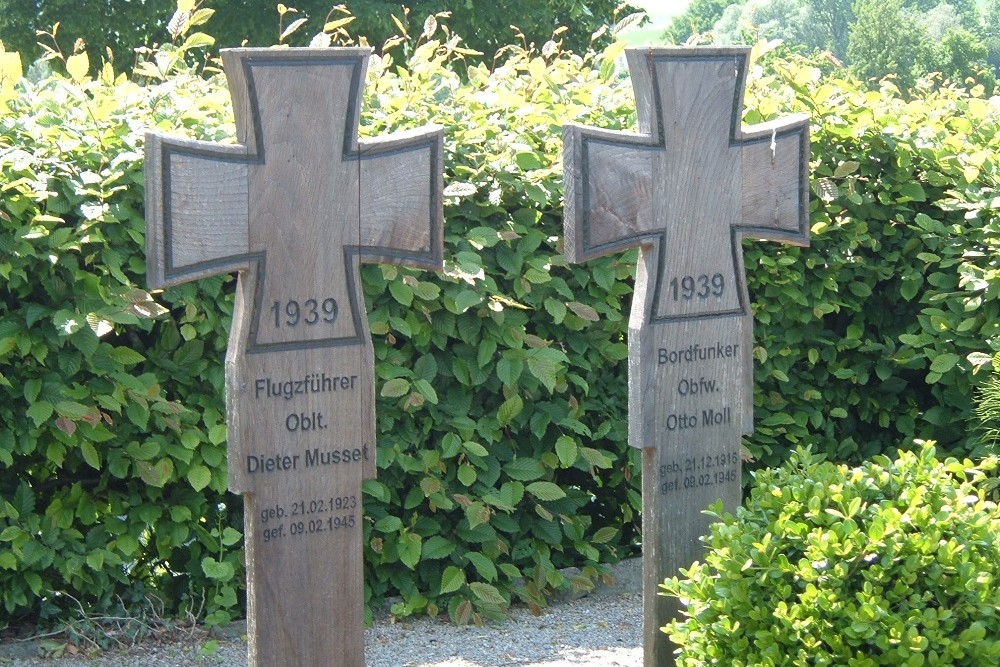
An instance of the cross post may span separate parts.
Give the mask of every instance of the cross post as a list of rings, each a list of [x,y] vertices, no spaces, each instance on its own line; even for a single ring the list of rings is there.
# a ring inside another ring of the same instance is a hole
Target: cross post
[[[644,664],[648,667],[674,665],[674,648],[660,628],[680,613],[676,601],[659,595],[659,584],[704,555],[699,542],[711,521],[702,511],[720,498],[728,512],[735,512],[741,501],[741,436],[753,431],[752,323],[741,242],[746,237],[808,246],[808,117],[794,116],[752,127],[742,127],[743,94],[750,49],[743,47],[628,49],[627,58],[636,99],[640,133],[636,134],[569,125],[564,128],[565,198],[565,255],[575,263],[638,246],[640,250],[629,324],[629,444],[643,451]]]
[[[362,556],[363,524],[361,482],[376,475],[373,353],[358,270],[360,262],[381,262],[435,269],[442,268],[443,129],[433,126],[372,140],[358,140],[357,131],[369,49],[234,49],[221,51],[234,107],[238,145],[227,145],[146,135],[147,239],[148,281],[156,289],[222,273],[239,272],[234,316],[225,365],[230,490],[244,495],[248,609],[249,663],[252,667],[363,667],[364,598]]]

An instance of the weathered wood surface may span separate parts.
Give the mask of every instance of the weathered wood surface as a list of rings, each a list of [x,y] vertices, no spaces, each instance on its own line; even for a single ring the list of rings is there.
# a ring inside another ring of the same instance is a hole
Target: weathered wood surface
[[[711,520],[702,511],[718,499],[733,513],[741,501],[741,435],[752,432],[752,325],[741,245],[743,238],[768,239],[798,245],[808,245],[808,119],[802,115],[750,128],[740,126],[749,49],[740,47],[633,49],[626,52],[637,103],[639,135],[568,125],[564,130],[566,256],[577,263],[635,246],[641,247],[629,325],[629,444],[643,450],[644,658],[646,667],[672,666],[674,648],[659,629],[679,612],[673,600],[657,595],[659,583],[702,556],[700,540]]]
[[[148,134],[146,149],[148,276],[151,286],[159,288],[225,272],[239,271],[236,306],[226,362],[230,490],[245,495],[250,665],[257,667],[359,667],[363,666],[362,480],[375,477],[374,361],[358,270],[359,262],[382,262],[438,269],[442,264],[443,129],[434,127],[361,142],[356,135],[369,49],[234,49],[221,52],[234,103],[239,145],[227,146]]]

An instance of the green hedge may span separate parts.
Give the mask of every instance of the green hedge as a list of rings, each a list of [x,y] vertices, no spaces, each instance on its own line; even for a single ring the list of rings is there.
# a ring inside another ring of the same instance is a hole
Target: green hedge
[[[3,193],[0,214],[0,275],[4,280],[0,302],[0,576],[0,627],[25,617],[46,622],[67,612],[76,597],[89,609],[112,609],[120,595],[125,605],[139,605],[149,594],[165,598],[170,609],[201,607],[203,594],[210,609],[237,607],[235,578],[210,579],[211,560],[223,561],[234,574],[241,568],[239,500],[225,496],[225,439],[222,358],[231,300],[222,280],[206,281],[159,296],[160,306],[144,291],[142,139],[146,127],[183,128],[205,139],[224,139],[225,92],[215,83],[187,75],[158,86],[139,86],[104,71],[98,79],[79,83],[61,76],[37,82],[23,80],[10,112],[0,116],[0,167]],[[153,323],[165,305],[170,314]]]
[[[960,454],[983,454],[977,445],[972,407],[975,386],[988,380],[993,354],[1000,349],[1000,122],[1000,98],[985,99],[982,90],[926,86],[914,100],[904,100],[890,83],[873,93],[839,72],[825,74],[807,61],[780,62],[748,92],[746,120],[754,122],[779,112],[800,111],[812,116],[813,196],[811,200],[812,244],[807,250],[750,243],[745,256],[755,319],[756,430],[749,449],[764,465],[775,466],[785,458],[790,445],[806,444],[838,461],[858,462],[918,437],[936,440],[941,448]]]
[[[880,455],[856,469],[823,461],[800,449],[782,469],[758,471],[747,507],[715,524],[707,541],[710,550],[704,561],[691,567],[685,579],[669,579],[662,588],[687,604],[684,617],[665,628],[681,648],[678,666],[729,665],[740,667],[808,664],[852,667],[944,665],[979,667],[1000,662],[1000,512],[990,496],[997,486],[997,458],[986,459],[979,464],[950,457],[938,461],[933,445],[925,444],[914,452],[900,452],[894,460]]]
[[[513,596],[539,606],[555,588],[590,587],[605,563],[630,553],[640,499],[626,449],[622,361],[626,355],[620,301],[629,293],[630,264],[618,257],[590,267],[568,267],[560,247],[560,124],[565,121],[627,123],[629,100],[613,68],[552,51],[546,57],[517,51],[494,73],[481,66],[460,77],[452,47],[427,41],[414,50],[407,70],[373,57],[362,126],[373,135],[434,121],[447,126],[447,269],[443,275],[378,266],[363,269],[379,381],[379,480],[365,483],[366,585],[372,601],[402,595],[396,614],[446,610],[459,622],[499,613]],[[235,280],[215,279],[149,296],[144,289],[141,140],[148,127],[213,140],[229,138],[228,98],[221,76],[206,81],[183,68],[160,81],[137,85],[105,71],[97,80],[75,81],[61,76],[24,84],[1,123],[4,293],[0,322],[3,375],[0,439],[0,601],[8,619],[58,616],[76,607],[62,592],[93,608],[112,607],[118,594],[131,604],[152,592],[165,598],[169,612],[205,604],[214,622],[237,610],[242,520],[239,499],[225,495],[223,359]],[[572,581],[559,571],[572,564],[584,568]],[[82,80],[78,61],[68,67]]]
[[[635,253],[570,267],[561,255],[561,126],[569,121],[614,128],[635,127],[630,85],[611,52],[579,58],[548,45],[542,54],[511,49],[503,66],[466,68],[452,47],[421,38],[403,68],[388,57],[372,59],[361,126],[370,136],[434,121],[446,126],[445,274],[375,266],[363,268],[378,375],[378,480],[365,484],[366,584],[371,603],[400,594],[395,614],[445,612],[459,622],[498,614],[513,598],[538,606],[556,588],[589,587],[606,563],[635,552],[639,532],[638,456],[626,446],[626,323]],[[22,82],[10,113],[0,116],[0,365],[0,607],[4,624],[49,620],[74,612],[69,595],[98,610],[161,595],[171,613],[203,606],[214,622],[240,610],[241,501],[225,492],[225,440],[222,369],[234,279],[212,279],[149,296],[145,290],[141,141],[147,127],[218,141],[233,135],[221,76],[204,80],[186,68],[135,84],[106,71],[85,81],[76,62],[75,76]],[[973,362],[986,362],[995,345],[996,291],[990,288],[996,209],[995,111],[990,102],[946,89],[910,105],[890,92],[872,96],[835,77],[818,78],[806,63],[776,63],[778,74],[757,75],[748,94],[748,121],[803,108],[814,116],[813,246],[806,251],[748,242],[747,259],[757,321],[757,432],[746,445],[759,462],[776,463],[796,443],[809,442],[836,460],[859,459],[922,433],[964,452]],[[571,564],[583,570],[570,580],[559,571]]]

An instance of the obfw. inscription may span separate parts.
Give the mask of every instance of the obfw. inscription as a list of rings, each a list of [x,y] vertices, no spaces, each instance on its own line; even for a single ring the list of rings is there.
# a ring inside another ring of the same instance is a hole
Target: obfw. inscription
[[[695,338],[689,343],[674,341],[657,348],[657,379],[670,391],[669,409],[657,419],[660,433],[672,436],[668,443],[663,443],[663,455],[655,471],[659,495],[691,493],[739,483],[740,460],[737,450],[718,451],[721,434],[729,432],[738,421],[738,406],[725,378],[732,375],[735,365],[740,363],[740,344],[722,339]],[[697,291],[698,279],[692,279],[689,286]],[[706,286],[712,285],[712,278],[706,276],[702,282]]]

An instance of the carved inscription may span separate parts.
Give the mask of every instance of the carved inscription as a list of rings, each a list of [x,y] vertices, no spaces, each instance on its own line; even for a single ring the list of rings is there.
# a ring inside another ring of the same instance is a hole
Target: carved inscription
[[[726,391],[724,376],[732,373],[734,364],[740,363],[741,344],[723,339],[691,341],[677,345],[659,347],[656,351],[657,377],[670,388],[671,399],[667,403],[675,408],[662,415],[662,426],[668,434],[676,434],[684,438],[671,447],[661,447],[657,477],[660,496],[697,493],[714,486],[740,483],[740,453],[732,447],[725,449],[706,449],[704,444],[721,441],[712,437],[710,431],[731,426],[737,409],[728,399],[731,392]],[[697,298],[697,279],[691,279],[692,298]],[[704,274],[706,286],[712,285],[712,279]]]
[[[735,451],[672,459],[660,465],[658,471],[660,495],[666,495],[735,482],[739,482],[739,453]],[[696,443],[692,443],[690,450],[697,451]]]
[[[337,300],[329,296],[321,301],[311,298],[302,302],[292,299],[284,301],[278,300],[274,301],[270,309],[273,314],[274,328],[279,330],[282,326],[293,327],[300,325],[332,324],[336,322],[339,310]]]
[[[226,365],[226,392],[230,490],[244,495],[249,667],[364,667],[361,483],[376,477],[374,358],[359,275],[360,264],[375,263],[442,269],[443,130],[439,127],[411,129],[392,136],[361,140],[357,136],[369,49],[292,49],[224,49],[221,55],[233,98],[238,142],[229,145],[169,138],[151,132],[146,138],[147,260],[150,285],[159,288],[217,274],[239,272]]]
[[[344,528],[354,528],[360,519],[357,514],[360,504],[356,495],[351,495],[293,501],[287,506],[278,504],[262,509],[260,515],[261,536],[265,544],[286,537],[296,537],[335,532]]]
[[[258,377],[253,381],[252,394],[257,402],[279,401],[290,404],[290,408],[276,432],[284,431],[290,439],[274,450],[282,453],[265,453],[247,454],[245,461],[246,471],[249,476],[280,474],[298,475],[312,469],[336,466],[362,465],[372,461],[374,448],[368,443],[331,445],[325,439],[319,447],[312,443],[297,450],[294,446],[298,439],[329,429],[331,425],[324,410],[302,409],[294,404],[318,397],[324,398],[328,405],[339,397],[354,392],[358,386],[358,376],[317,371],[297,377]],[[335,537],[338,530],[356,527],[360,521],[360,502],[355,493],[340,495],[334,489],[329,496],[323,497],[281,499],[259,510],[258,526],[261,540],[265,545],[286,538],[300,538],[325,534]],[[294,311],[297,320],[309,324],[309,315],[302,317],[297,301],[288,300],[286,304],[296,304]]]
[[[725,295],[725,276],[721,273],[715,273],[710,276],[706,274],[702,274],[696,277],[688,275],[679,278],[674,276],[669,282],[670,297],[675,301],[690,301],[696,298],[703,300],[713,297],[720,298]]]

